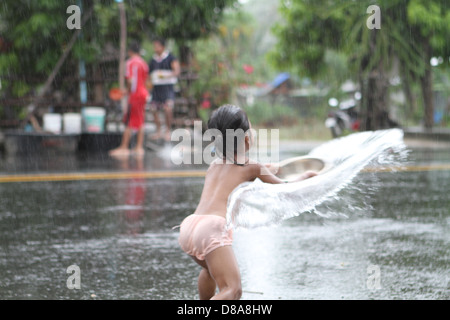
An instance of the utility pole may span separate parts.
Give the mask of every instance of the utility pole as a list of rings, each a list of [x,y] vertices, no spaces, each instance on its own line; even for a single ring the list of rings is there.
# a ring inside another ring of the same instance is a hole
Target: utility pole
[[[125,70],[126,48],[127,30],[126,21],[126,17],[125,6],[122,0],[114,0],[118,3],[120,18],[120,42],[119,65],[119,87],[122,93],[125,91]],[[124,95],[122,95],[121,102],[122,111],[125,113],[127,110],[127,97]]]

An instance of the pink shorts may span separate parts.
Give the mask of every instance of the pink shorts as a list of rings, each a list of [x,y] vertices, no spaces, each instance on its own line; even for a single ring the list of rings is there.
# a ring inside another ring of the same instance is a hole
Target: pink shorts
[[[226,218],[216,215],[202,215],[192,214],[184,219],[180,227],[179,243],[181,247],[187,254],[195,257],[200,260],[204,260],[206,255],[216,249],[223,246],[231,246],[233,241],[232,236],[232,230],[226,228]]]

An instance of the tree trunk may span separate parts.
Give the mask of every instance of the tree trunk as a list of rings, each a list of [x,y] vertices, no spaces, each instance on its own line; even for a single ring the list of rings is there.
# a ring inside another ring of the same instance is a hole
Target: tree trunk
[[[405,77],[403,77],[402,81],[403,91],[405,95],[408,106],[405,110],[411,114],[411,115],[415,113],[417,109],[417,105],[413,92],[411,88],[411,81]]]
[[[401,59],[400,64],[400,71],[402,83],[402,89],[405,96],[407,105],[405,108],[405,113],[408,114],[413,115],[417,110],[417,106],[416,99],[413,92],[412,88],[412,84],[418,79],[410,72],[408,72],[404,62]]]
[[[184,43],[180,43],[179,46],[179,57],[180,65],[183,70],[188,70],[188,72],[191,68],[192,52],[190,47]]]
[[[424,74],[420,79],[423,98],[424,104],[424,125],[425,129],[430,130],[432,129],[434,122],[434,105],[433,101],[432,80],[432,74],[430,62],[431,56],[432,55],[431,51],[431,47],[428,40],[424,38],[423,44],[424,50],[425,70]]]
[[[388,81],[381,66],[380,67],[372,71],[367,79],[366,96],[366,106],[367,110],[365,122],[365,130],[375,130],[389,128],[387,107],[388,89]]]
[[[120,21],[120,41],[119,64],[119,87],[122,93],[126,89],[125,80],[125,70],[126,48],[127,29],[126,20],[126,16],[125,7],[123,2],[119,2],[118,5],[119,9]],[[121,103],[122,111],[125,113],[128,107],[127,102],[127,97],[124,95],[121,99]]]
[[[104,94],[104,81],[96,81],[94,84],[94,88],[93,93],[94,91],[94,96],[93,100],[97,103],[103,103],[105,97]],[[93,65],[93,75],[94,79],[103,79],[102,74],[98,64]]]
[[[384,68],[382,59],[379,61],[373,69],[369,72],[368,77],[364,79],[362,75],[368,65],[369,57],[368,57],[361,62],[360,81],[362,95],[361,126],[361,130],[377,130],[391,127],[391,126],[388,114],[388,80]],[[369,45],[373,51],[376,45],[376,31],[371,34]]]

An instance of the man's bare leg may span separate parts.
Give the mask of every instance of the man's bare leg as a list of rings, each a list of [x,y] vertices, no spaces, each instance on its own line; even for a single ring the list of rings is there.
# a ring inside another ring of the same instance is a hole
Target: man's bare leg
[[[173,117],[173,108],[169,102],[166,102],[164,106],[165,121],[166,125],[166,130],[165,139],[166,141],[170,141],[171,137],[171,132]]]
[[[159,117],[159,111],[157,110],[155,110],[152,112],[154,120],[156,127],[156,133],[152,135],[151,134],[151,139],[152,139],[156,140],[161,138],[161,123]]]

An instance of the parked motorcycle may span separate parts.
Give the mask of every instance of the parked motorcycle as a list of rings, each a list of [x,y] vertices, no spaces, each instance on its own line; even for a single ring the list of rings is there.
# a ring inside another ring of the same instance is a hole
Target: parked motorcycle
[[[331,133],[334,138],[341,136],[346,131],[354,132],[359,130],[360,125],[356,108],[356,102],[354,99],[350,99],[343,101],[340,103],[334,98],[329,99],[329,104],[333,109],[328,114],[328,116],[325,122],[325,126],[330,129]]]

